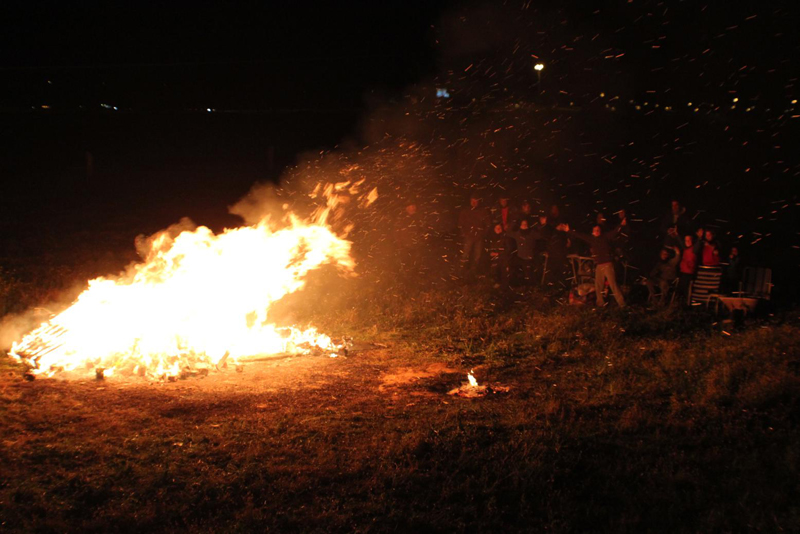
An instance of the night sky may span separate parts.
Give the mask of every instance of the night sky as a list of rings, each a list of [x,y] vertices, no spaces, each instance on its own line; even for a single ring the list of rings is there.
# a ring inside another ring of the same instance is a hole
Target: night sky
[[[424,187],[448,184],[450,197],[463,197],[472,186],[485,190],[490,200],[503,187],[517,190],[544,204],[562,202],[579,225],[591,219],[592,210],[628,208],[642,224],[661,215],[673,195],[719,227],[729,243],[752,245],[754,257],[767,253],[783,266],[800,266],[798,231],[798,74],[800,10],[791,2],[709,2],[682,1],[530,2],[431,2],[274,3],[172,2],[159,5],[136,2],[4,2],[0,12],[0,141],[4,146],[0,169],[4,176],[2,263],[12,267],[78,235],[102,249],[120,248],[138,233],[155,231],[186,215],[217,228],[236,222],[226,209],[257,182],[279,181],[288,166],[306,165],[309,151],[356,152],[371,162],[376,154],[397,153],[401,137],[429,146],[432,154],[420,168],[440,170],[426,175]],[[436,99],[436,88],[447,88],[452,98]],[[538,61],[546,65],[539,79],[531,67]],[[463,137],[463,146],[455,156],[452,147]],[[444,160],[460,159],[441,172]],[[388,190],[400,190],[395,177]],[[491,139],[501,129],[505,139]]]
[[[7,108],[45,103],[65,109],[82,105],[87,107],[106,100],[121,108],[137,111],[202,109],[265,110],[283,107],[358,106],[365,91],[385,87],[396,91],[432,71],[434,64],[434,25],[439,19],[441,2],[392,2],[351,4],[327,3],[293,3],[283,6],[271,3],[172,2],[148,8],[133,2],[47,3],[35,9],[24,3],[5,17],[1,63],[8,74],[3,90]]]
[[[359,105],[365,91],[382,89],[398,90],[488,52],[503,53],[504,46],[514,41],[535,48],[534,53],[555,67],[561,83],[601,84],[635,97],[668,92],[681,99],[708,100],[733,92],[770,104],[785,104],[797,95],[792,81],[798,71],[798,11],[791,2],[738,2],[734,3],[629,1],[606,2],[411,2],[295,3],[278,7],[266,3],[176,2],[150,7],[131,2],[4,2],[3,29],[0,62],[4,71],[3,108],[8,109],[46,104],[63,109],[107,100],[127,109],[265,109],[288,105]]]

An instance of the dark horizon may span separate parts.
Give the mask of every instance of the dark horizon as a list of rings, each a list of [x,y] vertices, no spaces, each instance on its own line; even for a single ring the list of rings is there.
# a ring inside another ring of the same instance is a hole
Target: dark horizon
[[[795,178],[800,174],[797,152],[797,10],[781,5],[752,3],[732,9],[683,4],[667,6],[657,2],[521,3],[499,6],[478,2],[456,6],[453,2],[325,7],[228,7],[214,2],[150,8],[119,2],[99,6],[7,6],[0,83],[0,140],[6,148],[0,167],[6,178],[2,220],[6,268],[39,257],[78,234],[96,239],[97,250],[119,250],[138,233],[156,231],[186,216],[217,229],[238,223],[226,210],[258,182],[274,182],[328,150],[330,158],[359,158],[362,152],[396,151],[395,140],[409,139],[431,148],[420,167],[445,165],[441,173],[396,186],[403,177],[389,177],[387,191],[432,188],[448,197],[450,211],[476,186],[492,200],[506,187],[547,204],[560,202],[577,225],[587,225],[594,211],[627,208],[644,236],[675,195],[754,259],[770,259],[792,281],[791,270],[800,265]],[[469,140],[457,152],[448,148],[461,137]],[[437,87],[448,90],[451,98],[436,98]],[[538,61],[546,66],[538,76],[531,67]]]

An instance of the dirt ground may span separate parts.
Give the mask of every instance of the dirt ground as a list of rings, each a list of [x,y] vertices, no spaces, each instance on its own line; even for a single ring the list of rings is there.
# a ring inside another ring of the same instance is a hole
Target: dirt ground
[[[390,348],[375,348],[339,356],[293,356],[245,363],[239,372],[234,367],[174,381],[148,381],[142,378],[67,379],[63,377],[24,379],[20,369],[6,367],[0,376],[0,417],[3,422],[0,457],[4,472],[0,480],[0,519],[5,527],[15,530],[103,530],[110,524],[159,530],[178,527],[204,530],[196,518],[186,516],[186,502],[177,507],[182,518],[163,521],[159,497],[165,482],[190,490],[230,483],[231,462],[248,471],[256,464],[266,472],[286,469],[290,464],[301,470],[319,466],[318,454],[328,454],[322,449],[296,452],[296,444],[331,432],[337,444],[347,432],[357,457],[374,444],[372,440],[358,442],[375,422],[409,417],[407,410],[422,402],[436,405],[452,401],[445,392],[466,380],[466,372],[439,362],[423,362],[416,366]],[[239,489],[227,496],[225,508],[244,506]],[[137,516],[131,524],[122,519]]]
[[[4,358],[0,371],[0,528],[5,532],[385,532],[550,531],[677,532],[791,529],[800,525],[797,430],[796,326],[752,328],[737,334],[714,332],[683,337],[650,333],[647,322],[632,322],[623,328],[588,330],[583,315],[568,316],[546,323],[540,318],[525,344],[497,343],[481,354],[451,347],[452,339],[435,350],[421,337],[365,345],[344,357],[300,356],[260,361],[171,382],[149,382],[142,379],[24,379],[22,370]],[[478,399],[447,394],[466,383],[470,369],[480,384],[499,387]]]
[[[389,409],[411,398],[424,397],[447,402],[447,396],[442,393],[450,386],[456,387],[466,381],[466,371],[440,362],[421,362],[416,366],[409,366],[409,359],[397,357],[391,348],[376,348],[354,352],[347,356],[308,355],[288,356],[247,361],[238,369],[232,366],[204,375],[194,375],[172,381],[153,381],[138,377],[78,378],[59,375],[26,380],[18,369],[8,370],[0,376],[0,395],[6,415],[17,416],[19,425],[4,429],[3,445],[12,448],[35,438],[26,432],[34,414],[44,411],[48,422],[60,416],[73,434],[98,432],[105,424],[115,426],[132,417],[142,419],[185,416],[214,428],[214,417],[230,417],[233,411],[264,411],[281,402],[290,404],[298,399],[317,398],[324,392],[337,392],[324,400],[325,406],[366,396]],[[53,429],[57,434],[68,429]]]

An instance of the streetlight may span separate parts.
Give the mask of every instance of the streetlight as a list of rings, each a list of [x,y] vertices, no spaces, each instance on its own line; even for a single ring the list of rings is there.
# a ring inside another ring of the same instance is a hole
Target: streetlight
[[[542,63],[538,63],[534,65],[534,69],[537,73],[537,85],[539,85],[541,81],[541,71],[543,70],[544,66]]]

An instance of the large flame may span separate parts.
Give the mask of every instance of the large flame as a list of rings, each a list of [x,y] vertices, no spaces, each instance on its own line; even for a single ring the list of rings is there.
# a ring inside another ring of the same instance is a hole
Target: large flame
[[[187,369],[200,369],[235,361],[244,356],[306,352],[316,347],[332,352],[339,347],[328,337],[312,328],[278,327],[266,319],[271,305],[286,295],[303,288],[307,272],[329,263],[346,272],[352,272],[355,264],[350,256],[350,242],[338,236],[325,225],[329,209],[337,202],[329,196],[328,205],[317,212],[311,222],[306,223],[291,215],[285,228],[273,229],[268,222],[227,230],[217,236],[206,226],[174,235],[165,230],[151,240],[144,262],[131,266],[127,275],[117,279],[95,278],[73,305],[37,328],[12,346],[10,354],[29,365],[34,374],[68,371],[115,373],[126,372],[155,377],[172,377]]]

